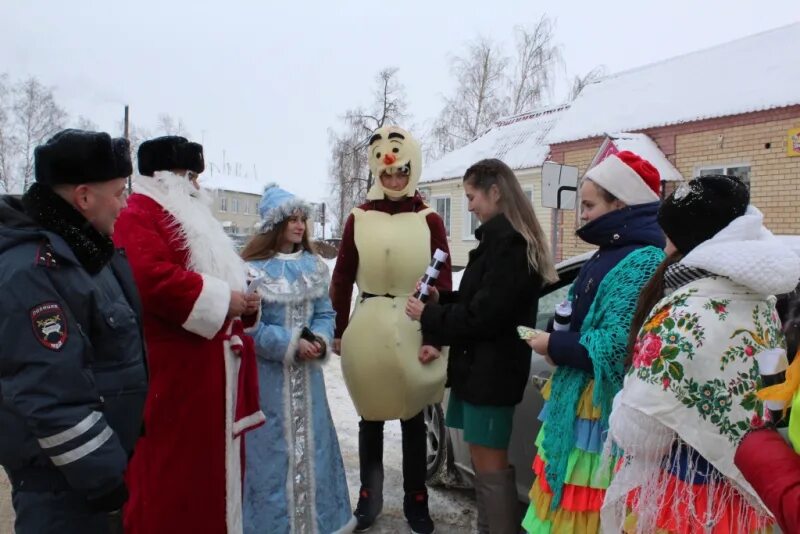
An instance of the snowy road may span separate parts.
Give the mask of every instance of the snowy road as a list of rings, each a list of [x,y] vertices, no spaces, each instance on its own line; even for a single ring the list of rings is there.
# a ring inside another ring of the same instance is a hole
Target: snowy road
[[[359,487],[358,445],[358,417],[354,409],[342,377],[338,356],[333,355],[331,360],[325,367],[326,387],[332,414],[337,430],[345,466],[352,505],[356,504]],[[370,532],[391,534],[410,532],[403,515],[402,506],[403,497],[401,465],[402,461],[400,425],[398,421],[392,421],[385,424],[384,467],[385,476],[384,491],[384,506],[382,514]],[[429,488],[429,504],[432,517],[436,525],[436,532],[444,534],[474,533],[475,515],[475,504],[472,492],[437,488]]]

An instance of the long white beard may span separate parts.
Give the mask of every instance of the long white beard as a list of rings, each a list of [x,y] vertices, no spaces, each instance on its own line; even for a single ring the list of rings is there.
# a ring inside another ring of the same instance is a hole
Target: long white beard
[[[235,251],[234,243],[225,232],[220,222],[214,218],[210,208],[213,202],[211,195],[203,189],[198,190],[187,178],[168,171],[156,171],[153,177],[136,175],[133,185],[133,191],[151,198],[162,206],[175,219],[176,225],[174,229],[181,237],[182,247],[189,251],[189,269],[196,272],[210,275],[228,282],[232,289],[244,290],[246,286],[245,264]]]

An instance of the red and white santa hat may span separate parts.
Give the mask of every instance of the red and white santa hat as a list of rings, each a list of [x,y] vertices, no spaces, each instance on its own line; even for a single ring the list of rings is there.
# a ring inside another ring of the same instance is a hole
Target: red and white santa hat
[[[616,197],[628,206],[653,202],[660,200],[660,173],[651,163],[631,151],[622,151],[614,155],[610,155],[598,164],[587,171],[584,177],[589,179]]]

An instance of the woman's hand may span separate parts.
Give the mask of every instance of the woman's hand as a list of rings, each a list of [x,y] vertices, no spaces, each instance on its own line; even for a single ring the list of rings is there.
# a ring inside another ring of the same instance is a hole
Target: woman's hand
[[[526,343],[531,347],[533,351],[542,356],[543,356],[547,363],[553,366],[556,366],[548,354],[549,340],[550,334],[545,332],[526,340]]]
[[[260,296],[256,293],[252,294],[245,294],[246,307],[243,315],[246,316],[256,314],[260,308],[261,300]]]
[[[423,312],[425,305],[422,301],[412,296],[408,299],[405,311],[406,315],[412,320],[419,321]]]
[[[311,360],[319,358],[321,354],[320,348],[318,344],[310,342],[304,339],[300,339],[298,344],[298,348],[297,353],[300,359],[305,360]]]
[[[423,345],[420,349],[418,357],[420,362],[425,365],[439,358],[441,354],[440,350],[430,345]]]
[[[439,294],[438,289],[434,286],[428,285],[428,302],[432,304],[437,304],[439,301]],[[422,286],[422,278],[416,283],[416,291],[420,293]]]

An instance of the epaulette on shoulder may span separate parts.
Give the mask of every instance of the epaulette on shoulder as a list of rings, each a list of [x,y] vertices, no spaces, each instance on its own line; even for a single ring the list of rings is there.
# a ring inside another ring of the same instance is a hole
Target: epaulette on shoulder
[[[36,250],[34,265],[50,268],[57,268],[58,264],[56,258],[52,245],[47,241],[42,241],[39,245]]]

